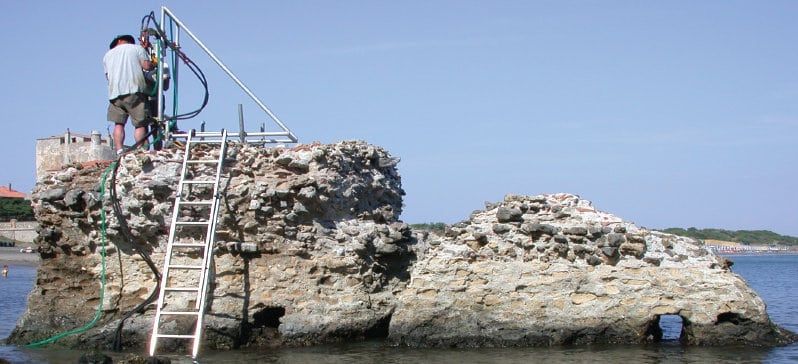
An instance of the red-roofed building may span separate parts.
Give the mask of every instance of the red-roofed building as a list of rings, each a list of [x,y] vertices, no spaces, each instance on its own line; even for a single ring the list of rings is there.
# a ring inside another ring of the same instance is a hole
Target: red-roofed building
[[[7,187],[5,186],[0,186],[0,198],[17,199],[24,199],[27,197],[24,193],[14,190],[11,188],[11,184],[10,183]]]

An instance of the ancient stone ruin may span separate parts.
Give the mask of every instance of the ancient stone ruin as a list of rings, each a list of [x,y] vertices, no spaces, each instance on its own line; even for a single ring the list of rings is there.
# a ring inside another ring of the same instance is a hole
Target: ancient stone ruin
[[[657,342],[662,336],[658,323],[661,315],[678,315],[682,320],[681,342],[697,345],[774,345],[795,341],[795,335],[774,325],[766,314],[764,303],[729,266],[729,262],[712,254],[699,241],[643,229],[592,207],[589,202],[571,194],[508,197],[448,229],[444,235],[414,231],[399,220],[403,194],[396,159],[380,148],[359,141],[269,149],[233,144],[230,156],[234,157],[223,183],[223,203],[203,348],[265,347],[380,338],[394,344],[416,346],[502,346]],[[125,155],[115,182],[122,220],[113,213],[111,201],[99,195],[102,166],[71,166],[40,180],[32,197],[40,228],[38,240],[42,263],[26,311],[8,341],[22,345],[90,322],[98,303],[101,271],[101,209],[106,210],[108,227],[106,284],[101,321],[90,331],[60,340],[63,345],[78,347],[109,347],[119,318],[147,298],[156,286],[155,277],[139,253],[145,252],[161,267],[183,150],[168,150]],[[125,347],[131,349],[145,347],[152,325],[153,307],[132,316],[121,333]],[[132,241],[125,236],[122,224],[130,229]],[[174,326],[186,325],[176,318]]]

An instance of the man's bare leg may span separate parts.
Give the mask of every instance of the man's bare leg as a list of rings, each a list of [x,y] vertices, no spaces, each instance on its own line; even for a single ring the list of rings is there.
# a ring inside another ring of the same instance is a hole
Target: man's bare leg
[[[125,125],[123,124],[115,124],[113,134],[114,140],[115,150],[118,151],[123,148],[123,144],[125,136]]]
[[[135,139],[137,144],[146,138],[148,129],[145,125],[144,127],[139,127],[135,128],[134,133]]]

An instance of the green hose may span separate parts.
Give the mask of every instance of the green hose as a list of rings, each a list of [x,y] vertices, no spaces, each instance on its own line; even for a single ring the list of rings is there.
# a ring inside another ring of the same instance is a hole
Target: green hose
[[[28,348],[38,348],[55,342],[64,337],[85,332],[92,328],[98,322],[102,315],[102,309],[103,305],[106,280],[106,230],[107,224],[105,210],[101,204],[101,268],[100,279],[101,285],[99,293],[99,302],[93,318],[90,322],[79,328],[60,333],[49,338],[24,345]],[[113,170],[118,161],[115,161],[103,172],[101,181],[100,198],[102,202],[105,198],[105,192],[106,180],[109,172]]]

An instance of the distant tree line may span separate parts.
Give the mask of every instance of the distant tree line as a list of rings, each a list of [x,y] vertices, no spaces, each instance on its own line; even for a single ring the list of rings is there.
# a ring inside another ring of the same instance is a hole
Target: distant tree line
[[[710,228],[704,229],[698,229],[693,226],[687,229],[679,228],[668,228],[660,231],[672,234],[689,237],[702,240],[709,239],[736,242],[747,245],[798,245],[798,237],[782,235],[766,230],[740,230],[736,231]],[[435,222],[431,223],[423,223],[409,224],[415,230],[429,231],[441,233],[445,232],[448,225],[441,222]]]
[[[15,219],[19,221],[30,221],[35,220],[31,204],[29,200],[20,199],[0,198],[0,221],[10,221],[11,219]]]
[[[673,234],[700,239],[710,239],[737,242],[748,245],[772,245],[776,244],[783,245],[798,245],[798,237],[787,236],[778,234],[767,230],[741,230],[735,231],[719,229],[699,229],[692,227],[687,229],[679,228],[668,228],[661,231]]]
[[[434,223],[422,223],[410,224],[411,227],[416,230],[433,231],[431,232],[442,233],[446,231],[447,224],[440,222],[436,222]]]

